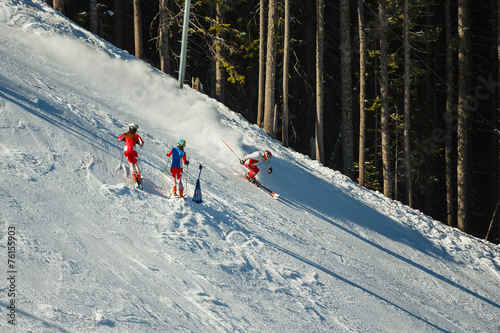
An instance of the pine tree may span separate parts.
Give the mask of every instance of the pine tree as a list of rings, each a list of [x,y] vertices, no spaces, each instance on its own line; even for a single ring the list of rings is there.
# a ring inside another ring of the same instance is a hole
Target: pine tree
[[[323,110],[324,86],[324,9],[324,0],[317,0],[317,18],[316,41],[316,115],[315,136],[316,160],[324,164],[324,131],[323,116],[324,108]]]
[[[382,147],[383,179],[383,192],[386,197],[392,197],[392,181],[390,145],[389,118],[388,91],[389,87],[388,80],[388,62],[387,29],[386,0],[381,0],[379,3],[380,37],[380,73],[381,115],[381,125]]]
[[[90,9],[90,28],[89,28],[92,33],[97,34],[98,32],[98,27],[97,8],[97,1],[95,0],[90,0],[90,5],[89,3]]]
[[[63,12],[63,4],[64,4],[63,0],[53,0],[53,8],[58,11]]]
[[[359,151],[358,155],[359,157],[358,161],[359,171],[359,185],[365,186],[365,159],[366,137],[366,108],[365,104],[366,94],[366,52],[365,35],[364,31],[365,25],[363,0],[358,0],[358,23],[359,45],[359,65],[360,69],[359,76],[360,83],[359,84],[359,102],[360,114],[359,137]]]
[[[169,21],[168,4],[168,0],[159,0],[159,21],[158,34],[159,32],[158,40],[158,44],[160,63],[160,70],[165,73],[170,74],[169,53]]]
[[[215,67],[215,97],[219,102],[224,103],[225,77],[224,59],[223,50],[223,46],[221,40],[221,34],[219,30],[220,29],[216,29],[214,41],[215,55],[214,59]],[[219,25],[224,25],[224,11],[225,11],[223,3],[221,0],[215,0],[216,15],[215,22]]]
[[[275,102],[275,89],[276,57],[277,49],[276,51],[277,43],[277,0],[269,0],[268,24],[267,45],[265,88],[264,111],[264,129],[270,136],[274,138],[275,134],[273,126]]]
[[[353,111],[352,104],[352,87],[351,70],[352,66],[351,61],[351,47],[350,24],[350,13],[349,0],[340,0],[340,27],[341,70],[342,118],[343,161],[344,163],[343,173],[353,179],[354,147],[352,115]]]
[[[282,125],[282,141],[285,147],[288,147],[288,140],[289,112],[289,100],[288,96],[289,88],[289,66],[290,37],[290,0],[285,0],[285,17],[284,40],[283,63],[283,102]]]
[[[446,104],[445,125],[446,129],[445,152],[446,176],[446,195],[447,209],[446,213],[447,217],[447,224],[450,226],[456,226],[454,197],[453,174],[454,166],[453,157],[453,141],[452,137],[453,133],[452,118],[453,120],[454,106],[453,99],[454,95],[453,84],[454,86],[452,39],[452,30],[450,6],[450,0],[446,0],[445,7],[446,58]]]
[[[260,0],[259,13],[260,11],[259,20],[259,63],[258,82],[258,86],[257,125],[262,129],[263,121],[264,108],[265,90],[265,85],[266,51],[265,47],[266,43],[266,29],[265,0]]]
[[[469,107],[467,102],[468,88],[469,62],[470,43],[469,26],[469,4],[468,0],[458,0],[458,25],[459,47],[458,74],[458,127],[457,131],[458,139],[457,145],[458,149],[457,178],[457,183],[458,187],[457,192],[457,224],[459,229],[466,232],[468,227],[467,223],[468,213],[467,205],[468,190],[467,173],[468,153],[467,148],[468,134],[467,127],[468,109]]]
[[[408,205],[413,207],[413,199],[411,175],[410,152],[410,88],[410,48],[409,25],[409,9],[408,0],[404,0],[404,132],[403,136],[404,142],[404,169],[405,191],[405,198]]]
[[[135,55],[138,59],[142,59],[143,57],[142,31],[141,8],[140,4],[140,0],[133,0],[134,18],[134,29]]]

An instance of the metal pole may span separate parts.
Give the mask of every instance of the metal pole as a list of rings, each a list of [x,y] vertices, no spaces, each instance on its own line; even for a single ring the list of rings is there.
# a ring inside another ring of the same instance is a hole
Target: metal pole
[[[185,72],[186,59],[187,45],[187,41],[189,26],[190,6],[191,0],[185,0],[184,16],[183,27],[182,39],[181,52],[180,60],[179,75],[179,88],[183,88]]]

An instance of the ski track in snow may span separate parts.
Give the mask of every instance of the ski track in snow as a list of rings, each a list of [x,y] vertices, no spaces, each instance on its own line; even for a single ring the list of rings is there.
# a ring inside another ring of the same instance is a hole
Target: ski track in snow
[[[65,19],[41,0],[3,0],[0,4],[0,176],[0,198],[4,208],[0,234],[2,254],[7,255],[7,226],[15,226],[17,239],[17,327],[19,331],[50,332],[496,332],[500,331],[500,248],[451,228],[382,195],[359,187],[344,176],[270,139],[265,133],[211,98],[187,88],[179,91],[175,80],[157,71]],[[146,146],[138,150],[144,190],[137,190],[119,168],[123,146],[115,140],[131,121],[137,123]],[[223,137],[239,157],[258,149],[272,150],[273,175],[259,174],[260,182],[282,195],[276,201],[243,179],[244,171],[234,154],[220,141]],[[186,170],[188,199],[170,198],[170,175],[163,178],[168,150],[181,138],[185,139],[190,168]],[[8,286],[0,286],[1,331],[11,328],[6,315]],[[191,200],[200,163],[204,166],[200,177],[204,203],[198,205]]]

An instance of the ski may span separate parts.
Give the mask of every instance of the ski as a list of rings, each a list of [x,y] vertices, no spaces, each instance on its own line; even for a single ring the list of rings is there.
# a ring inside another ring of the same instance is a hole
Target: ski
[[[260,189],[264,192],[272,197],[272,198],[277,199],[279,198],[279,194],[276,193],[260,183],[255,179],[254,178],[254,182],[250,181],[250,183],[254,184],[256,187]]]
[[[182,199],[186,200],[188,196],[186,195],[181,196],[177,195],[173,195],[172,193],[168,193],[167,196],[167,198],[172,199],[177,199],[175,198]]]
[[[133,181],[135,180],[130,177],[126,176],[125,175],[125,179],[126,179],[133,183],[133,186],[138,189],[143,190],[142,180],[141,182]]]

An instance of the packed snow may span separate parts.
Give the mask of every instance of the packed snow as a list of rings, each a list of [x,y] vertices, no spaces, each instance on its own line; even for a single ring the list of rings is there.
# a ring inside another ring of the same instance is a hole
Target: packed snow
[[[77,26],[40,0],[1,0],[0,5],[0,197],[2,208],[0,252],[4,279],[0,289],[1,332],[411,332],[500,332],[500,248],[448,227],[415,210],[356,185],[345,176],[283,146],[243,118],[212,99],[187,87],[179,90],[177,81]],[[172,185],[168,174],[164,177],[168,151],[184,138],[189,165],[184,176],[190,198],[202,164],[200,179],[203,203],[167,197]],[[145,189],[137,190],[119,169],[123,146],[116,138],[134,121],[146,145],[138,151]],[[261,182],[281,195],[278,201],[244,180],[245,170],[237,160],[252,151],[271,149],[273,173],[258,174]],[[235,151],[233,155],[221,138]]]

